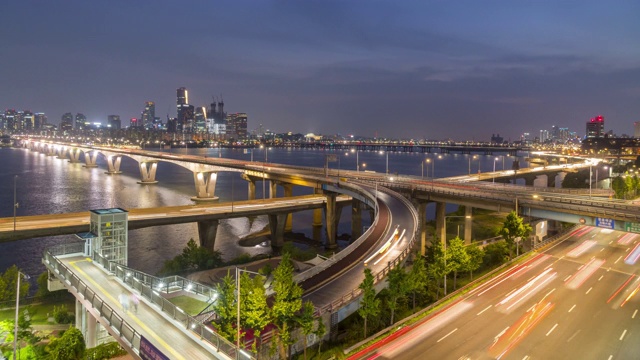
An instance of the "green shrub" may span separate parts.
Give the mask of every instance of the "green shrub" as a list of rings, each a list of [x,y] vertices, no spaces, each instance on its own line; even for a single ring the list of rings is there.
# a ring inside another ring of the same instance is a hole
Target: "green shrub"
[[[75,316],[70,313],[65,305],[61,305],[59,306],[54,306],[53,315],[55,322],[59,324],[68,324],[72,323],[75,319]]]
[[[104,360],[127,354],[127,352],[116,342],[112,342],[108,343],[102,344],[90,349],[86,349],[85,358],[87,360]]]

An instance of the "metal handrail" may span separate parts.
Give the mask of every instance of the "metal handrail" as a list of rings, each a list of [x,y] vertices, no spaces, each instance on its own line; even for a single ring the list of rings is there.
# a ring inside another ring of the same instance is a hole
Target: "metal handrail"
[[[89,287],[65,265],[56,256],[70,254],[82,254],[84,249],[84,243],[75,243],[68,245],[58,246],[45,250],[43,261],[49,270],[68,285],[76,289],[76,291],[91,303],[101,317],[139,354],[141,335],[109,306],[102,298]],[[110,271],[108,267],[104,269],[114,274],[134,290],[138,290],[143,297],[160,308],[160,310],[184,326],[184,330],[191,331],[210,344],[218,351],[232,358],[236,356],[236,346],[207,327],[160,295],[156,290],[128,273],[123,266],[115,266],[115,272]],[[245,352],[242,356],[254,359],[249,354]],[[103,261],[98,261],[102,267]]]

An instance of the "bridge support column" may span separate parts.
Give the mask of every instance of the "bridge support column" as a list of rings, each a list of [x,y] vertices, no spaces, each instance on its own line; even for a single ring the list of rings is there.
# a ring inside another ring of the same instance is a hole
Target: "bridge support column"
[[[567,174],[566,172],[559,172],[554,178],[554,183],[553,187],[558,188],[562,188],[562,183],[564,180]]]
[[[47,151],[46,155],[49,156],[55,156],[56,154],[56,150],[54,146],[50,145],[47,147]]]
[[[75,311],[76,315],[75,317],[76,321],[75,327],[80,330],[85,340],[86,348],[95,348],[98,344],[98,334],[100,325],[97,321],[95,317],[88,311],[80,301],[76,300],[76,307]]]
[[[284,197],[292,197],[293,193],[292,194],[293,185],[291,184],[281,184],[284,190]],[[284,232],[291,232],[292,230],[292,213],[289,213],[287,216]]]
[[[420,255],[425,257],[426,251],[427,232],[426,223],[426,209],[429,202],[423,201],[418,201],[415,205],[417,209],[418,213],[420,238]]]
[[[157,161],[142,161],[139,166],[140,170],[141,180],[137,183],[146,185],[151,184],[156,184],[158,181],[155,180],[156,171],[157,169]]]
[[[277,183],[274,181],[270,181],[269,184],[269,199],[272,199],[277,197]]]
[[[83,165],[83,167],[88,168],[93,168],[98,167],[96,163],[98,155],[98,151],[92,151],[90,152],[85,152],[85,165]]]
[[[440,202],[436,202],[436,233],[439,237],[439,239],[443,244],[446,240],[445,226],[446,203]]]
[[[473,208],[470,206],[465,206],[465,214],[464,235],[464,240],[466,245],[471,244],[472,238],[472,227],[473,217],[472,219]]]
[[[79,163],[80,161],[79,159],[81,151],[79,148],[73,148],[69,150],[69,162],[72,163]]]
[[[358,238],[362,235],[362,202],[353,198],[351,208],[352,208],[351,217],[351,233],[352,241]]]
[[[60,146],[58,150],[58,159],[67,159],[67,151],[68,149],[64,146]]]
[[[215,243],[217,231],[219,224],[219,220],[210,220],[206,221],[201,221],[197,222],[200,246],[212,250],[214,250]]]
[[[256,183],[255,179],[244,174],[241,174],[242,178],[248,182],[248,200],[255,200],[256,198]]]
[[[336,223],[336,200],[337,194],[330,192],[325,192],[326,199],[325,217],[327,236],[327,243],[325,247],[330,250],[337,248],[336,235],[337,230]]]
[[[287,213],[282,214],[278,214],[268,215],[269,221],[269,225],[271,236],[271,245],[273,250],[278,254],[282,248],[284,244],[284,230],[286,222]]]
[[[218,201],[220,198],[215,196],[215,188],[217,180],[217,173],[212,171],[202,171],[200,172],[194,172],[194,180],[196,192],[196,196],[191,198],[191,200],[197,203],[202,202],[207,202]]]
[[[110,175],[121,174],[122,172],[121,170],[120,172],[121,158],[123,158],[119,155],[114,156],[110,155],[108,156],[107,157],[107,161],[108,171],[104,173]]]

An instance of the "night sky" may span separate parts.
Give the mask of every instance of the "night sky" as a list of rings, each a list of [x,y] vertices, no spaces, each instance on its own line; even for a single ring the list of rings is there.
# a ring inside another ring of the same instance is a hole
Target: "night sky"
[[[226,112],[247,112],[250,131],[261,125],[273,131],[423,139],[488,140],[494,132],[514,141],[525,131],[536,137],[541,129],[550,130],[552,125],[567,127],[584,137],[586,121],[601,113],[605,118],[605,129],[620,134],[633,134],[633,121],[640,121],[640,1],[358,1],[352,0],[330,1],[20,1],[6,0],[0,7],[0,107],[47,113],[50,122],[58,124],[63,112],[84,113],[90,120],[106,123],[107,114],[119,114],[126,124],[131,117],[139,117],[146,100],[156,101],[156,117],[176,116],[176,88],[188,87],[190,104],[207,107],[213,96],[224,98]]]

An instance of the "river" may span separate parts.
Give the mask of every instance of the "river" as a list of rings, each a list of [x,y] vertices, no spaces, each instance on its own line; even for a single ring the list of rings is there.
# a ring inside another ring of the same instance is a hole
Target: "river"
[[[105,175],[106,165],[103,157],[98,157],[98,168],[89,168],[40,153],[20,148],[0,148],[0,217],[13,217],[14,176],[18,175],[15,188],[18,203],[17,216],[78,212],[109,207],[140,208],[192,204],[190,197],[195,195],[192,172],[176,165],[159,162],[157,174],[158,185],[140,185],[137,162],[127,157],[122,158],[121,175]],[[470,167],[472,172],[498,170],[510,168],[515,157],[482,155],[448,154],[389,153],[387,163],[387,155],[374,152],[344,153],[334,152],[339,155],[339,162],[330,163],[331,168],[356,170],[356,157],[361,165],[360,170],[384,172],[388,163],[390,173],[430,177],[444,177],[468,174]],[[191,238],[198,239],[196,224],[182,224],[134,230],[129,232],[129,265],[149,273],[156,273],[165,261],[176,256]],[[0,243],[0,272],[14,264],[29,274],[36,275],[45,270],[40,259],[45,248],[59,243],[77,241],[74,235],[66,235]],[[244,253],[252,255],[270,253],[270,246],[264,244],[240,246],[238,240],[265,227],[268,221],[265,215],[250,221],[244,218],[221,221],[218,231],[215,249],[221,252],[227,261]],[[268,162],[294,165],[323,167],[326,152],[319,150],[283,149],[271,149],[266,155],[263,149],[254,149],[253,161],[263,161],[267,157]],[[220,201],[247,200],[247,185],[237,172],[219,173],[216,189]],[[251,160],[251,154],[237,149],[197,148],[170,150],[176,153],[247,160]],[[293,231],[312,237],[311,212],[294,214]],[[350,233],[349,213],[345,211],[338,228],[338,234]],[[312,190],[294,186],[294,195],[310,194]],[[256,198],[262,197],[262,185],[256,186]],[[435,159],[435,163],[422,163],[427,157]],[[527,166],[520,156],[520,166]],[[426,216],[434,217],[431,208]],[[343,247],[347,242],[338,242]],[[283,196],[280,188],[278,196]]]

